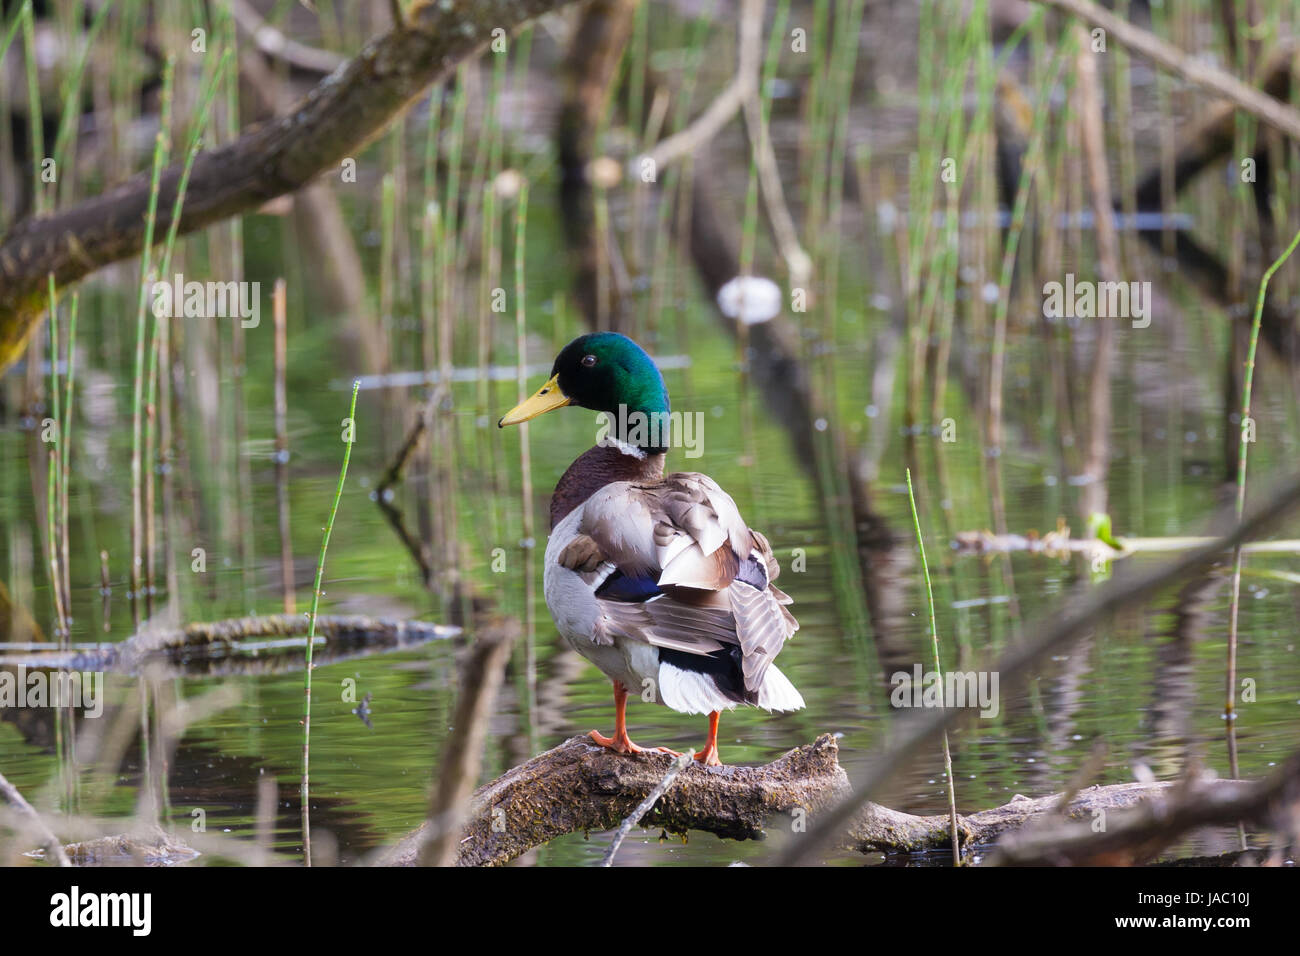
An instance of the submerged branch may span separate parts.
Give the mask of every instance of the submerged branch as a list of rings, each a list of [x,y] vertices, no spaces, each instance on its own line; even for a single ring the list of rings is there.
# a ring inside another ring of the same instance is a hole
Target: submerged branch
[[[119,643],[77,644],[64,649],[36,644],[0,645],[0,665],[137,674],[147,664],[179,664],[189,673],[196,663],[295,649],[305,650],[309,619],[304,615],[279,614],[194,623],[180,628],[147,628]],[[349,649],[393,649],[458,635],[460,628],[418,621],[384,619],[361,616],[321,615],[316,618],[316,640],[323,643],[326,654],[317,661],[336,659]],[[203,673],[212,673],[211,668],[203,667]]]
[[[511,651],[521,630],[519,622],[512,618],[502,618],[488,624],[469,650],[461,674],[461,689],[453,716],[452,731],[444,746],[431,799],[427,841],[420,850],[421,865],[447,866],[455,862],[458,850],[456,841],[464,822],[474,783],[479,775],[489,720]]]

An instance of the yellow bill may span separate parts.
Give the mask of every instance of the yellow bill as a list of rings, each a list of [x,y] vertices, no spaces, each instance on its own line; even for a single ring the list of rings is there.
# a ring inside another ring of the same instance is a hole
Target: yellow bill
[[[504,415],[498,422],[499,427],[518,424],[530,420],[547,412],[570,404],[571,400],[560,391],[557,374],[549,379],[537,392]]]

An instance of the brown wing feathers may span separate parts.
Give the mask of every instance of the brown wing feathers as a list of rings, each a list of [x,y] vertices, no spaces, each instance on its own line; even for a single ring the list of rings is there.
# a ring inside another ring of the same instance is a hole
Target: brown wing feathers
[[[560,553],[558,561],[561,566],[580,573],[590,573],[596,571],[604,559],[599,546],[593,538],[584,534],[579,534]]]
[[[592,575],[607,560],[628,574],[654,573],[663,595],[641,603],[602,601],[606,618],[626,637],[695,654],[709,654],[728,645],[740,645],[746,689],[756,691],[774,657],[799,625],[784,606],[792,600],[772,584],[780,571],[767,538],[747,527],[730,497],[705,475],[678,472],[653,483],[618,483],[607,486],[585,503],[579,534],[560,555],[559,562],[569,569]],[[646,516],[650,518],[650,534],[644,532]]]

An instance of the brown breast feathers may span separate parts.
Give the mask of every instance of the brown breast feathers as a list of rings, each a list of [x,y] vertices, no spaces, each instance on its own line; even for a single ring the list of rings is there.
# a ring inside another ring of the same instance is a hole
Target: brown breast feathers
[[[665,454],[650,455],[643,459],[626,454],[611,446],[597,445],[578,457],[561,477],[554,491],[550,506],[551,526],[553,528],[598,490],[608,484],[621,481],[646,482],[662,479]]]

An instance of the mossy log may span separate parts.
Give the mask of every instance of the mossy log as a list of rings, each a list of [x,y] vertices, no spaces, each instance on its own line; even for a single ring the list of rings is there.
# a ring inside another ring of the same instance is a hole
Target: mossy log
[[[1295,842],[1300,818],[1300,753],[1294,754],[1266,778],[1258,781],[1192,779],[1164,785],[1160,800],[1142,800],[1141,805],[1098,826],[1089,814],[1069,813],[1069,819],[1010,833],[1001,841],[991,862],[1002,865],[1138,865],[1148,862],[1189,833],[1201,828],[1246,823],[1257,829],[1274,835],[1273,850],[1281,850]]]
[[[581,735],[535,757],[474,791],[456,861],[457,866],[501,866],[531,849],[570,833],[613,829],[632,812],[669,771],[675,759],[666,753],[650,752],[634,756],[617,754],[594,745]],[[837,760],[838,746],[828,733],[762,767],[687,767],[641,823],[677,834],[696,829],[735,839],[759,839],[769,818],[801,809],[812,814],[847,791],[848,779]],[[427,822],[407,836],[381,862],[386,865],[414,865],[421,844],[432,838]]]
[[[531,849],[570,833],[611,830],[630,814],[672,767],[673,757],[656,751],[633,756],[611,753],[579,735],[535,757],[474,791],[455,862],[459,866],[501,866]],[[828,733],[764,766],[687,767],[642,821],[642,825],[681,835],[693,829],[739,840],[763,838],[766,825],[801,810],[811,817],[849,792],[849,781],[839,764],[837,741]],[[1018,794],[1006,805],[957,817],[962,847],[993,844],[1002,834],[1018,830],[1033,820],[1092,821],[1098,812],[1126,811],[1168,793],[1180,784],[1155,782],[1096,786],[1079,791],[1062,807],[1063,793],[1033,799]],[[920,816],[869,803],[854,817],[839,846],[860,852],[913,852],[950,847],[948,815]],[[381,865],[415,866],[421,846],[435,836],[427,822],[406,836],[380,860]],[[1244,792],[1246,781],[1208,781],[1202,791],[1222,797]]]
[[[156,825],[149,825],[132,832],[111,835],[64,845],[64,852],[74,866],[168,866],[191,861],[201,854]],[[43,858],[43,852],[32,853],[35,858]]]
[[[1131,783],[1093,786],[1077,792],[1062,809],[1062,792],[1033,799],[1017,793],[1006,805],[964,815],[958,813],[958,829],[963,847],[994,844],[1002,835],[1020,830],[1032,821],[1056,818],[1062,821],[1090,824],[1099,814],[1128,811],[1167,795],[1178,786],[1177,782]],[[918,816],[867,803],[855,819],[843,843],[844,847],[860,851],[909,852],[950,847],[948,815]],[[1220,780],[1206,783],[1206,791],[1216,797],[1230,796],[1251,785],[1247,781]]]

